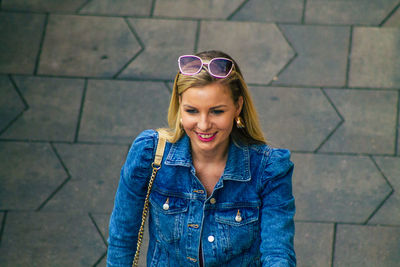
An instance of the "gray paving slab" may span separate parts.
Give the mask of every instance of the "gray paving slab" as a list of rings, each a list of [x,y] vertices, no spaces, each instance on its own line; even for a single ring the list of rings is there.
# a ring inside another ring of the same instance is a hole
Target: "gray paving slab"
[[[49,16],[49,20],[46,31],[46,35],[40,59],[39,70],[40,74],[67,76],[90,77],[112,77],[118,73],[141,48],[139,43],[130,30],[123,18],[86,16],[64,15],[52,15]]]
[[[111,81],[89,80],[84,106],[79,136],[79,141],[95,141],[119,143],[130,144],[137,135],[142,131],[146,129],[163,127],[167,126],[166,119],[170,96],[165,84],[160,82]]]
[[[181,0],[162,0],[155,2],[154,15],[156,16],[169,17],[180,18],[178,17],[191,18],[198,18],[202,19],[206,18],[210,19],[226,19],[245,1],[241,0],[205,0],[201,1]]]
[[[232,20],[247,21],[272,22],[289,23],[301,23],[303,11],[304,1],[302,0],[248,0],[244,5],[239,11],[232,16]]]
[[[399,265],[400,259],[399,247],[400,233],[400,227],[394,227],[369,226],[351,225],[342,225],[338,224],[337,229],[334,262],[334,266],[373,267],[377,266],[388,267],[394,267]]]
[[[30,210],[37,209],[62,183],[68,177],[49,144],[45,143],[0,142],[0,210]]]
[[[119,76],[119,78],[161,79],[164,80],[173,80],[178,70],[177,61],[178,57],[183,54],[189,54],[193,53],[195,43],[195,39],[197,24],[195,21],[169,20],[149,19],[129,19],[128,21],[137,33],[145,48],[129,65]]]
[[[295,225],[296,230],[294,242],[297,260],[297,267],[307,266],[330,267],[331,265],[333,239],[334,233],[334,229],[333,224],[327,223],[316,223],[296,222]]]
[[[353,87],[384,88],[400,88],[400,60],[396,60],[400,52],[400,28],[383,28],[361,27],[355,27],[353,32],[351,57],[350,62],[349,85]]]
[[[395,154],[395,148],[396,121],[397,103],[397,92],[393,91],[369,90],[326,89],[325,91],[344,118],[344,122],[322,147],[320,151],[329,152],[384,154]]]
[[[298,88],[252,86],[250,88],[264,132],[268,140],[276,146],[290,148],[291,150],[310,151],[316,150],[319,146],[335,128],[341,120],[320,89]]]
[[[2,266],[92,266],[101,256],[106,250],[105,245],[87,213],[80,214],[62,213],[26,212],[8,212],[0,250],[0,262],[2,262]]]
[[[71,0],[67,1],[61,0],[8,0],[1,0],[1,8],[4,10],[13,10],[33,12],[74,12],[83,4],[88,0]]]
[[[137,15],[146,16],[150,16],[151,10],[152,1],[144,0],[90,0],[78,13],[85,14],[97,14],[108,15],[129,16]]]
[[[344,222],[361,223],[365,222],[374,211],[391,191],[391,187],[386,182],[369,157],[361,156],[310,154],[293,153],[293,161],[296,167],[293,180],[293,188],[297,209],[295,218],[299,220],[333,222]]]
[[[6,126],[8,126],[25,108],[25,106],[11,82],[7,76],[0,76],[0,132],[4,130]]]
[[[400,158],[388,157],[375,157],[376,162],[391,185],[393,189],[393,193],[384,203],[377,212],[371,219],[369,223],[375,224],[398,225],[400,226]]]
[[[365,25],[379,25],[385,18],[395,7],[398,3],[398,0],[381,0],[377,1],[365,0],[349,0],[345,1],[339,0],[308,0],[306,6],[305,21],[307,23],[335,24],[336,25],[340,24]]]
[[[400,93],[399,91],[399,95],[398,112],[398,116],[397,133],[397,155],[400,156]]]
[[[346,75],[347,55],[349,43],[350,27],[337,26],[285,25],[279,25],[283,32],[293,47],[297,54],[296,58],[279,74],[278,79],[272,83],[275,84],[301,85],[305,86],[341,86],[345,85]]]
[[[246,83],[268,84],[291,59],[294,55],[294,52],[285,39],[278,28],[275,24],[271,24],[251,22],[234,22],[212,21],[202,21],[201,24],[198,47],[197,51],[214,50],[220,50],[229,54],[236,60],[242,71]]]
[[[40,42],[42,37],[43,30],[45,19],[45,15],[40,14],[22,13],[0,12],[0,38],[1,42],[0,49],[0,73],[15,74],[33,74],[35,69],[36,59],[38,55]]]
[[[28,105],[28,109],[0,136],[3,139],[18,139],[41,140],[73,141],[75,136],[84,84],[83,79],[40,78],[42,77],[16,76],[14,79],[20,91]]]
[[[389,18],[384,24],[383,26],[386,27],[400,27],[400,8],[397,8],[397,9]]]
[[[98,145],[72,144],[56,144],[55,146],[59,154],[70,174],[71,178],[43,208],[44,211],[76,211],[99,212],[111,212],[113,207],[114,197],[119,181],[119,175],[128,147],[124,146]]]

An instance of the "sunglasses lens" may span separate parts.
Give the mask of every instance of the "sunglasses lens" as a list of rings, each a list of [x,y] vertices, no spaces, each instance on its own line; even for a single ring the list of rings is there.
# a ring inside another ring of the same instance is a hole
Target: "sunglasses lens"
[[[212,60],[209,65],[209,71],[215,76],[224,77],[228,76],[228,75],[232,69],[233,65],[233,62],[227,59],[223,58],[216,58]]]
[[[196,57],[190,56],[183,56],[179,58],[179,66],[182,73],[183,74],[190,75],[198,73],[201,69],[202,67],[202,63],[200,59]]]

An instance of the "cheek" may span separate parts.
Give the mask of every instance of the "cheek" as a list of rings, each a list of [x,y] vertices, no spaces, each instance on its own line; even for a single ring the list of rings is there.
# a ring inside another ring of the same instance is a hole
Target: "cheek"
[[[193,118],[189,116],[185,117],[187,116],[182,116],[182,125],[184,129],[191,129],[195,127],[196,123],[195,119],[193,119]]]
[[[228,130],[230,131],[232,129],[233,123],[233,118],[232,120],[229,116],[228,118],[223,118],[219,119],[216,123],[217,127],[221,129]]]

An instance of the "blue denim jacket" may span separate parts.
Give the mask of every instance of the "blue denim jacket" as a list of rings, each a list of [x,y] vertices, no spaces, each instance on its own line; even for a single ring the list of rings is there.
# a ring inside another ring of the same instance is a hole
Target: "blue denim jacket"
[[[249,266],[296,266],[295,252],[293,248],[294,226],[293,218],[295,210],[291,179],[293,167],[288,150],[271,148],[265,145],[240,146],[230,143],[226,167],[211,196],[207,197],[205,189],[196,176],[191,157],[189,137],[185,135],[176,143],[172,144],[167,142],[162,165],[155,180],[150,198],[149,235],[150,239],[147,257],[147,266],[199,266],[199,249],[201,245],[204,266],[228,266],[232,267]],[[133,143],[121,172],[120,180],[110,221],[107,266],[131,266],[136,247],[137,237],[148,180],[151,174],[151,166],[155,153],[155,146],[159,135],[153,130],[147,130],[140,134]]]

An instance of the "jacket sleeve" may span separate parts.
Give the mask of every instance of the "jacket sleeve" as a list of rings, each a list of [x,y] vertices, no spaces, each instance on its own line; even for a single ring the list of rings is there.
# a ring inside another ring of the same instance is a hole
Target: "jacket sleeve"
[[[261,194],[262,199],[261,216],[261,244],[260,248],[261,254],[262,266],[272,266],[276,267],[285,266],[296,266],[296,259],[293,242],[294,240],[294,221],[295,207],[294,198],[292,194],[292,175],[294,166],[290,159],[290,151],[283,149],[271,149],[267,160],[262,179]]]
[[[152,130],[147,130],[140,134],[136,139],[132,145],[127,156],[126,161],[121,170],[119,183],[115,198],[114,207],[110,218],[108,243],[107,264],[108,267],[121,266],[132,266],[134,255],[136,250],[137,236],[141,221],[141,216],[143,209],[144,201],[146,194],[148,181],[151,174],[151,164],[153,160],[157,133]]]

